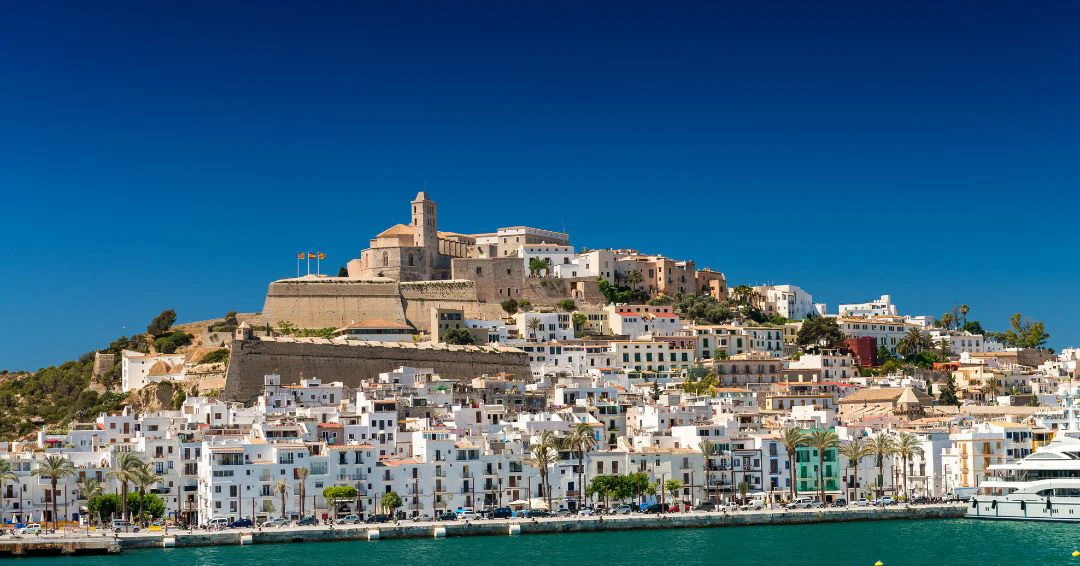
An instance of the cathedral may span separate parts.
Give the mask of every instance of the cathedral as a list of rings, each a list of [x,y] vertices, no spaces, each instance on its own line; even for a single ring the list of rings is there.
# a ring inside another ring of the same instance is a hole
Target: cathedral
[[[466,257],[468,253],[468,238],[457,234],[438,232],[437,219],[437,204],[428,198],[425,192],[420,192],[411,203],[411,224],[396,224],[370,240],[370,246],[362,251],[360,258],[350,261],[347,266],[349,278],[367,278],[384,277],[399,281],[449,280],[451,269],[450,260],[454,257]]]

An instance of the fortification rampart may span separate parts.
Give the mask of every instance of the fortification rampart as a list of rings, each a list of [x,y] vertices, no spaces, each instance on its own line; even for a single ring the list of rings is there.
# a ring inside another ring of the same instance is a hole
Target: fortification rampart
[[[224,392],[227,399],[249,402],[261,392],[264,375],[274,373],[282,375],[282,384],[296,384],[303,377],[318,377],[327,381],[341,381],[350,387],[357,387],[364,380],[377,378],[378,374],[401,366],[430,367],[446,379],[467,379],[486,374],[508,373],[525,380],[531,374],[526,353],[514,348],[434,345],[426,343],[382,343],[362,342],[345,344],[322,339],[302,339],[280,338],[266,340],[233,341]]]

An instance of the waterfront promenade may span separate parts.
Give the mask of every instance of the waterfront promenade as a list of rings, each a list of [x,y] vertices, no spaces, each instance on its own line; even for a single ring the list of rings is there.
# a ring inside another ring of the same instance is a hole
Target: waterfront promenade
[[[130,534],[103,531],[99,533],[11,537],[0,537],[0,555],[83,554],[117,553],[126,549],[267,544],[279,543],[477,536],[507,536],[585,532],[778,525],[907,519],[941,519],[963,517],[965,509],[964,505],[928,505],[879,508],[837,508],[798,510],[770,510],[734,512],[696,512],[667,514],[525,519],[510,519],[440,522],[400,521],[396,523],[272,528],[234,529],[220,531],[178,530]]]

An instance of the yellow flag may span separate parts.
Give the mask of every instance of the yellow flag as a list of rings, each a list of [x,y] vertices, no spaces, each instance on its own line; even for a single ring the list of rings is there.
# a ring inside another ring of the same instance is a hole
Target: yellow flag
[[[326,254],[322,252],[318,252],[317,257],[319,260],[326,259]]]
[[[305,259],[305,253],[303,252],[299,252],[297,256],[297,259]]]
[[[316,259],[316,254],[309,252],[308,251],[307,258],[310,259]]]

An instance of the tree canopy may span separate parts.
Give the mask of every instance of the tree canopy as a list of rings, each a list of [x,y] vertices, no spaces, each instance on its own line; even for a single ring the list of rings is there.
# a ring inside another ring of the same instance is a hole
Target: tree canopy
[[[824,317],[813,317],[805,320],[796,337],[796,344],[804,351],[815,353],[819,352],[823,349],[839,349],[844,347],[845,336],[835,319]]]
[[[467,329],[461,328],[454,328],[446,331],[443,337],[443,341],[448,344],[455,345],[471,345],[475,343],[474,339]]]
[[[1010,319],[1010,329],[1003,332],[991,333],[991,337],[998,340],[1008,347],[1040,349],[1045,345],[1050,336],[1045,330],[1044,323],[1026,318],[1020,313],[1015,313]]]
[[[175,322],[177,317],[175,310],[171,309],[166,309],[154,318],[149,324],[146,331],[151,335],[155,337],[161,336],[167,333]]]

